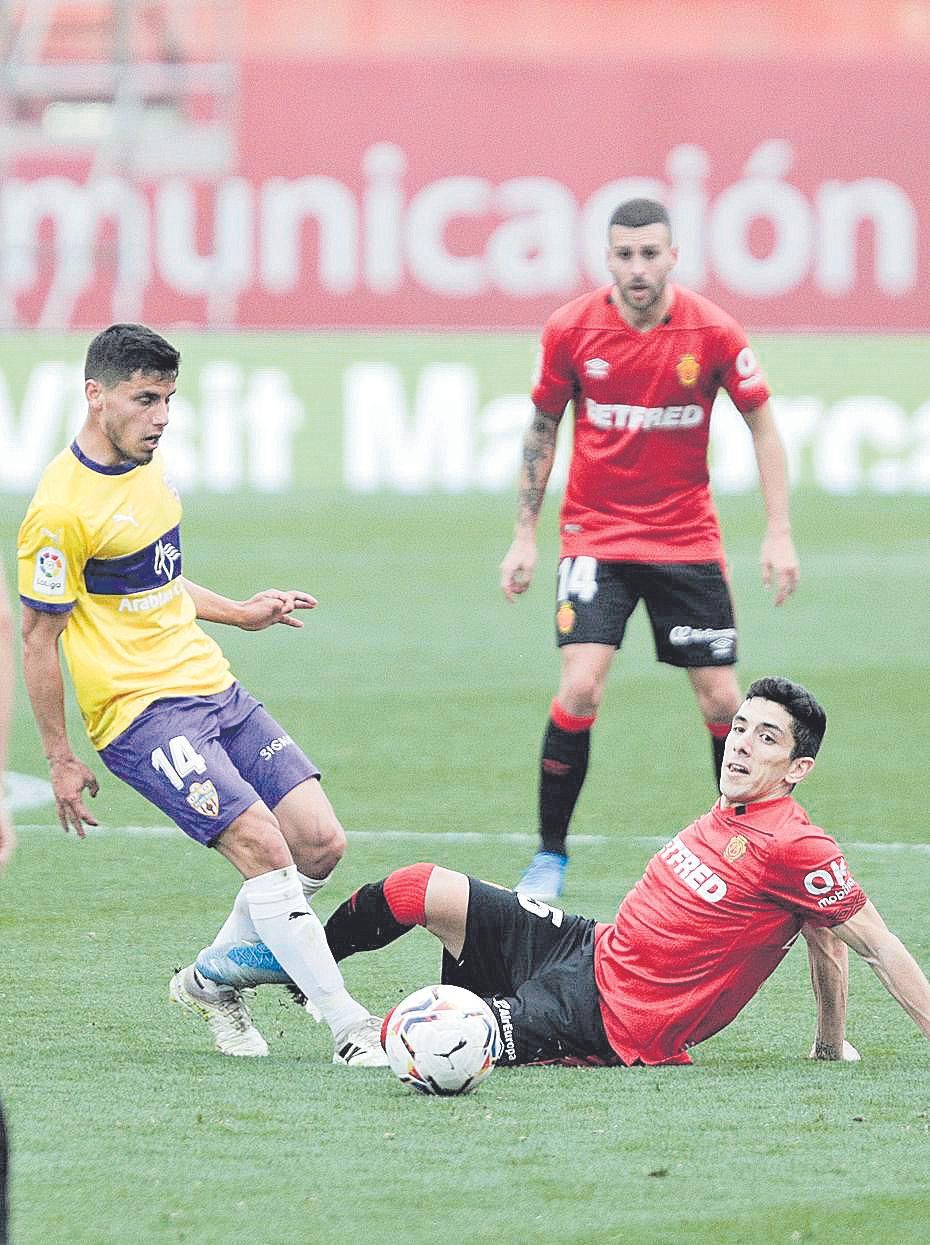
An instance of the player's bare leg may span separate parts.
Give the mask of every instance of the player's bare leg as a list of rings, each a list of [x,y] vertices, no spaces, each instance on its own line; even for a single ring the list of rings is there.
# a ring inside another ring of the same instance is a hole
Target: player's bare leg
[[[274,808],[274,815],[300,874],[306,879],[318,882],[317,889],[322,885],[342,858],[346,849],[346,834],[318,778],[309,778],[299,784],[286,794]]]
[[[306,899],[310,903],[326,883],[345,851],[346,835],[318,778],[308,778],[289,791],[275,807],[273,812],[291,852]],[[199,952],[195,965],[201,974],[211,980],[241,989],[263,984],[281,985],[293,988],[293,983],[264,943],[257,941],[244,892],[240,891],[232,910],[211,944]],[[295,991],[296,997],[305,1003],[301,995]]]
[[[711,737],[715,784],[719,785],[719,779],[725,741],[732,719],[740,705],[742,697],[733,666],[691,667],[687,670],[697,704]]]
[[[587,773],[591,731],[602,699],[607,678],[616,650],[612,645],[581,643],[561,647],[561,677],[557,695],[552,703],[542,749],[539,785],[539,820],[540,848],[515,887],[519,893],[536,899],[554,899],[562,893],[567,865],[566,840],[570,821]]]
[[[461,955],[465,939],[470,887],[468,876],[436,865],[429,876],[425,896],[425,927],[443,943],[447,951],[456,959]]]

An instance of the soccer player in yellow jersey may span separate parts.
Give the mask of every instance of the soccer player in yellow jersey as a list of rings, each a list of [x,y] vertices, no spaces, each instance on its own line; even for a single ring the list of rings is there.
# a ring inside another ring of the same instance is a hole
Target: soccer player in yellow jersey
[[[86,825],[96,825],[82,794],[97,795],[97,779],[73,752],[66,732],[63,682],[58,650],[61,645],[89,737],[110,770],[145,796],[194,840],[215,848],[238,868],[245,879],[214,946],[266,944],[334,1034],[334,1061],[351,1066],[382,1066],[378,1020],[348,993],[309,900],[344,853],[345,834],[319,781],[320,773],[287,733],[235,679],[219,646],[198,625],[198,619],[257,631],[277,623],[301,628],[296,612],[317,605],[306,591],[267,589],[244,601],[229,600],[182,576],[181,505],[164,474],[157,446],[167,425],[181,357],[175,348],[145,325],[116,324],[103,331],[89,345],[85,368],[86,418],[73,443],[46,467],[20,529],[18,554],[26,685],[48,761],[59,820],[83,838]],[[218,1050],[235,1055],[265,1055],[268,1049],[236,987],[210,977],[193,964],[173,977],[169,997],[208,1021]]]

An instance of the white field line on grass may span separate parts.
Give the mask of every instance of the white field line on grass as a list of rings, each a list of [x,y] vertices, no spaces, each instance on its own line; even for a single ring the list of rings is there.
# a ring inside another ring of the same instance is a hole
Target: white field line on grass
[[[406,841],[411,842],[436,841],[454,844],[480,842],[496,843],[533,844],[537,842],[537,835],[523,832],[402,830],[398,829],[347,830],[347,838],[358,841]],[[570,834],[570,843],[577,846],[594,847],[622,844],[634,844],[649,847],[661,847],[668,839],[664,836],[627,836],[619,833],[613,836],[594,834]],[[168,823],[159,825],[98,826],[86,828],[87,838],[106,837],[126,834],[147,837],[167,837],[183,833],[175,826]],[[848,841],[840,844],[850,853],[872,853],[915,852],[921,854],[930,854],[930,843],[874,842]],[[57,823],[17,823],[17,832],[64,832]]]

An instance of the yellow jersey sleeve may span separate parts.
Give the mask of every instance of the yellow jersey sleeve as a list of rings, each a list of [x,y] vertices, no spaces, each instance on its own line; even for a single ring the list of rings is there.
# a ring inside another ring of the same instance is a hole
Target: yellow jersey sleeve
[[[76,603],[82,587],[84,566],[88,556],[85,530],[78,517],[59,503],[38,501],[31,506],[20,529],[17,554],[19,595],[26,604],[42,611],[60,613],[70,611]]]

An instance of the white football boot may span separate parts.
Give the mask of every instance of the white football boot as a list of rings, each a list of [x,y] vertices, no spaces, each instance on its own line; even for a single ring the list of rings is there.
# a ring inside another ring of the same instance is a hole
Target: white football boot
[[[380,1037],[382,1022],[380,1017],[370,1016],[359,1024],[348,1030],[337,1044],[333,1057],[333,1063],[353,1067],[388,1067],[387,1057],[382,1047]]]
[[[218,984],[199,974],[193,964],[175,973],[169,985],[169,999],[207,1021],[213,1035],[216,1048],[226,1055],[255,1057],[268,1055],[269,1049],[264,1039],[252,1022],[251,1015],[238,990],[232,987]]]

